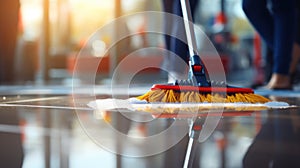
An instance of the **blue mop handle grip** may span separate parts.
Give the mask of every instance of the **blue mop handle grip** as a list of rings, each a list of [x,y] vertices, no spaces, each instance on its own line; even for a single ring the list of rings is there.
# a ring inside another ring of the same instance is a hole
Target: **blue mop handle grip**
[[[210,86],[210,84],[207,80],[206,76],[206,72],[205,67],[203,63],[198,55],[194,55],[190,57],[189,72],[189,80],[190,78],[193,82],[194,87],[195,86],[199,86],[208,87]]]

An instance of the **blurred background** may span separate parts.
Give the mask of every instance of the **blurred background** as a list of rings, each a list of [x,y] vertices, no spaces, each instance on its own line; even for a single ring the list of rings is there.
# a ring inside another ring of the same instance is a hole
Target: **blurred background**
[[[86,42],[93,33],[105,25],[108,24],[118,17],[144,11],[162,11],[162,4],[160,0],[147,1],[145,0],[131,0],[125,1],[117,0],[113,1],[97,0],[20,0],[19,3],[19,8],[13,8],[18,14],[17,35],[15,51],[12,55],[2,54],[1,62],[6,63],[1,70],[5,72],[2,76],[14,76],[10,78],[3,77],[0,84],[70,84],[76,62],[76,57],[79,51],[85,46]],[[233,82],[246,86],[250,86],[263,83],[264,82],[266,62],[264,58],[264,49],[263,44],[247,20],[241,8],[241,0],[217,0],[205,1],[201,0],[197,7],[195,17],[195,23],[203,28],[203,29],[213,43],[220,55],[229,81]],[[135,18],[125,23],[116,30],[127,31],[134,35],[116,45],[118,52],[109,52],[109,54],[104,52],[110,44],[113,38],[114,32],[108,33],[99,37],[97,44],[93,44],[94,50],[89,52],[83,61],[89,61],[102,59],[96,75],[101,77],[97,80],[100,84],[109,79],[119,61],[129,53],[138,49],[148,47],[164,47],[164,40],[162,35],[145,34],[144,32],[152,26],[156,26],[163,27],[163,22],[155,18],[151,21],[147,21],[142,18]],[[136,61],[144,62],[151,61],[160,65],[162,61],[162,55],[148,54],[143,54],[136,57]],[[158,70],[152,70],[145,72],[144,76],[155,75],[164,79],[167,75]],[[248,75],[247,79],[243,79],[244,74],[245,70]],[[13,6],[13,2],[7,1],[6,5]],[[8,15],[3,13],[7,19],[14,20]],[[129,64],[127,73],[131,73]],[[8,40],[12,41],[13,36]]]
[[[87,134],[78,119],[80,113],[82,121],[86,121],[95,132],[103,130],[105,134],[102,138],[107,142],[114,143],[119,140],[111,137],[111,131],[103,129],[106,123],[105,118],[98,119],[87,105],[90,100],[79,100],[75,104],[71,85],[85,83],[75,76],[78,60],[83,74],[95,74],[95,83],[98,88],[87,88],[85,94],[98,95],[92,98],[110,98],[111,94],[107,86],[111,81],[113,74],[120,61],[127,57],[130,61],[123,65],[118,78],[115,82],[119,84],[129,84],[127,77],[134,73],[134,66],[146,64],[150,62],[157,67],[161,67],[163,60],[163,55],[158,52],[136,52],[131,58],[127,55],[148,47],[159,48],[165,48],[163,35],[154,33],[146,34],[147,30],[155,28],[163,29],[164,21],[160,18],[149,18],[135,17],[108,31],[100,36],[92,43],[88,43],[91,36],[100,28],[113,22],[116,18],[145,11],[155,11],[162,12],[162,0],[156,0],[8,0],[1,0],[0,5],[0,142],[0,165],[4,163],[5,167],[18,167],[5,165],[5,158],[9,158],[8,162],[18,164],[18,160],[23,163],[23,168],[58,167],[121,167],[121,160],[126,167],[166,167],[174,167],[176,155],[170,159],[165,158],[164,153],[143,158],[137,158],[117,155],[97,145]],[[266,52],[265,45],[249,23],[241,8],[241,0],[199,0],[195,15],[195,24],[201,27],[216,48],[224,67],[228,83],[248,87],[263,85],[268,80],[270,73],[270,65],[266,58]],[[281,117],[269,117],[270,111],[263,111],[246,113],[240,116],[222,118],[218,127],[212,136],[201,146],[201,167],[242,167],[242,158],[265,122],[270,122],[272,127],[273,119],[288,118],[293,114],[278,112]],[[146,92],[152,84],[161,82],[165,83],[168,79],[168,74],[157,68],[148,68],[136,74],[130,83],[143,84],[142,89],[135,88],[135,94],[139,95]],[[148,125],[140,124],[126,125],[126,121],[118,121],[114,122],[122,129],[128,129],[128,133],[141,138],[148,132],[160,130],[166,127],[171,120],[162,119]],[[116,44],[112,44],[117,32],[127,32],[133,36],[121,40]],[[284,133],[293,130],[283,121],[283,126],[276,125],[276,129],[280,128]],[[296,96],[292,103],[299,105],[299,92],[291,92],[289,97]],[[89,67],[100,61],[96,71],[90,71]],[[181,154],[181,147],[179,151],[171,149],[170,153]],[[122,90],[122,97],[127,90],[121,87],[117,91]],[[75,106],[83,111],[76,114]],[[287,93],[278,92],[279,98]],[[263,140],[263,146],[269,142]],[[291,141],[284,141],[288,146]],[[261,152],[258,158],[266,153]],[[185,125],[187,120],[181,120]],[[257,149],[262,152],[262,146]],[[18,139],[17,143],[11,140]],[[186,147],[183,141],[181,146]],[[256,160],[251,163],[260,163]],[[211,57],[212,64],[215,59]],[[299,137],[295,142],[299,143]],[[18,148],[13,151],[12,147]],[[266,151],[271,152],[267,147]]]

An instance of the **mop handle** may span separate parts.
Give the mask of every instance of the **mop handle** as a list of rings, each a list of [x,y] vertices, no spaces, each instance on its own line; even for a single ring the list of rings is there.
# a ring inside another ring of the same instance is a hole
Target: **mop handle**
[[[193,23],[192,16],[190,8],[189,0],[180,0],[181,4],[182,14],[183,14],[184,24],[186,35],[190,57],[195,56],[193,55],[198,55],[197,50],[196,40],[195,36]]]
[[[190,56],[189,79],[193,80],[193,85],[196,86],[203,86],[205,87],[210,86],[209,82],[207,81],[205,69],[206,69],[200,57],[197,52],[197,48],[195,35],[194,26],[192,20],[192,16],[190,8],[189,0],[180,0],[181,4],[182,14],[183,14],[184,24],[186,35],[188,46]]]

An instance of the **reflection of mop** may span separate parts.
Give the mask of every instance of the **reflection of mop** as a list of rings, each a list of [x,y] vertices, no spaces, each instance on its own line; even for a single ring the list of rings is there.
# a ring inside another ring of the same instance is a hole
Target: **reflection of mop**
[[[207,80],[206,69],[200,57],[195,49],[197,49],[193,25],[189,23],[192,19],[190,8],[188,0],[181,0],[181,5],[184,21],[185,30],[187,39],[190,57],[189,74],[189,79],[181,81],[177,80],[174,84],[154,85],[149,92],[143,95],[138,97],[138,99],[143,100],[150,102],[223,102],[227,103],[232,102],[261,103],[269,102],[270,100],[262,96],[254,94],[253,90],[249,88],[239,88],[226,85],[224,82],[212,82]]]
[[[193,163],[195,155],[195,149],[198,149],[194,147],[196,146],[194,145],[198,145],[198,141],[197,141],[200,135],[201,130],[205,120],[205,118],[196,118],[196,119],[193,123],[191,127],[190,133],[189,137],[190,137],[187,148],[183,168],[193,167]]]

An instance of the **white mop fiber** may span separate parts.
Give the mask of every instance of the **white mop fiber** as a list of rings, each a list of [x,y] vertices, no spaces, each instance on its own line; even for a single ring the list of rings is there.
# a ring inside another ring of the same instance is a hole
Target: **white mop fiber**
[[[147,103],[149,102],[139,100],[135,98],[125,99],[127,100],[115,99],[98,99],[94,101],[89,102],[87,105],[95,110],[106,111],[116,109],[126,109],[132,111],[138,111],[158,113],[174,113],[179,111],[190,112],[204,112],[223,109],[224,112],[229,111],[247,111],[252,110],[252,111],[272,109],[284,109],[296,107],[285,102],[279,102],[275,101],[264,103],[265,104],[259,103],[254,104],[241,102],[233,103],[176,103]]]

